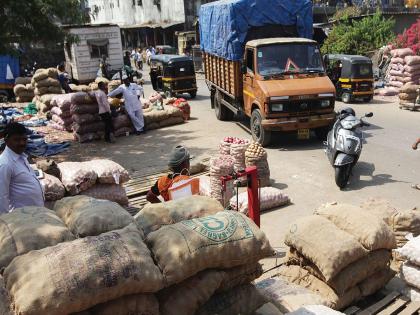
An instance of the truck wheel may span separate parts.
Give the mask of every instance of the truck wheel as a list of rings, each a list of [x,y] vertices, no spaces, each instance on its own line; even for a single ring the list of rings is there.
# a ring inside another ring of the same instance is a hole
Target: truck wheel
[[[254,141],[258,142],[264,147],[268,146],[270,144],[271,140],[271,131],[265,130],[262,126],[262,117],[261,113],[259,109],[255,109],[252,113],[251,118],[251,130],[252,136]]]
[[[374,97],[371,96],[367,97],[363,99],[364,101],[364,102],[368,103],[372,101],[374,99],[372,98]]]
[[[214,98],[214,107],[216,116],[218,120],[224,121],[228,121],[233,119],[234,113],[227,108],[221,103],[221,99],[222,97],[219,91],[216,91]]]
[[[343,102],[346,103],[350,103],[351,101],[351,96],[350,94],[345,92],[345,93],[342,94],[342,98],[341,96]]]

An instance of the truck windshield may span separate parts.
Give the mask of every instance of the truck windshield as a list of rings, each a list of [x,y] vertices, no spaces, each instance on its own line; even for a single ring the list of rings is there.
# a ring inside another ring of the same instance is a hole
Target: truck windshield
[[[257,61],[258,71],[260,75],[265,76],[286,74],[295,73],[321,73],[325,71],[323,65],[321,55],[318,46],[315,44],[299,43],[293,44],[287,43],[289,44],[278,44],[260,47],[257,54]]]

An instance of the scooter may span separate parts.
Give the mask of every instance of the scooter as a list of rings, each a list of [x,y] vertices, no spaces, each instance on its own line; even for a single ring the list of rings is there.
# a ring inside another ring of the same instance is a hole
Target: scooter
[[[361,154],[364,138],[361,128],[370,126],[369,124],[363,121],[363,118],[368,118],[373,117],[373,113],[368,113],[359,119],[355,115],[354,109],[346,108],[341,111],[332,129],[328,134],[326,143],[323,143],[327,146],[325,151],[329,160],[335,171],[335,181],[338,187],[341,189],[345,188],[347,184],[353,168],[356,164]]]

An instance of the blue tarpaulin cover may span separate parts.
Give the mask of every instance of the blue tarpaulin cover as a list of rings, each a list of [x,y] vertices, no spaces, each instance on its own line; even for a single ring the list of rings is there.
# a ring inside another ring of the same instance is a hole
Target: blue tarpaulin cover
[[[296,25],[299,36],[312,39],[313,33],[313,26],[312,3],[310,0],[222,0],[200,6],[200,33],[201,49],[205,52],[234,61],[241,60],[243,56],[243,51],[248,30],[252,27],[258,27],[268,25],[276,25],[291,26]]]

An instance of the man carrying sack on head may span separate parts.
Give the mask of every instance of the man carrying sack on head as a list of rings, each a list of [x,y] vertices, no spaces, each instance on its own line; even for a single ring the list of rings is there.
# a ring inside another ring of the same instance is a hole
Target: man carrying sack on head
[[[190,154],[188,150],[180,144],[171,152],[170,159],[168,165],[172,173],[161,177],[149,191],[147,195],[147,200],[152,203],[159,203],[162,201],[157,197],[160,196],[166,201],[170,201],[170,195],[169,191],[175,184],[189,179],[190,159]]]

